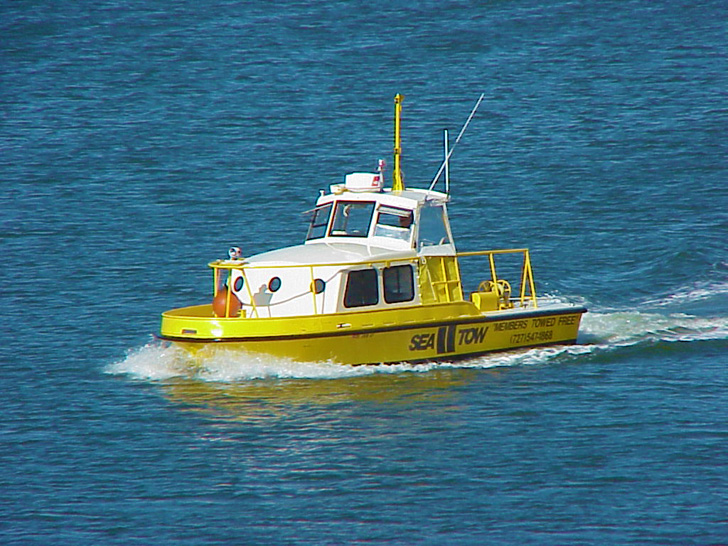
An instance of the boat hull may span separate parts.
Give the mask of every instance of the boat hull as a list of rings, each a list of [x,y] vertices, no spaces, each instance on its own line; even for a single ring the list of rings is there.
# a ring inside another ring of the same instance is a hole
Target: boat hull
[[[473,306],[464,302],[445,306],[433,306],[424,315],[422,309],[387,311],[370,314],[357,313],[330,315],[317,317],[221,319],[197,316],[206,314],[206,306],[176,310],[163,315],[161,338],[172,342],[193,353],[220,349],[264,354],[296,361],[331,361],[347,365],[432,361],[449,361],[472,357],[492,352],[543,346],[575,343],[584,307],[568,305],[557,305],[536,309],[515,309],[484,313],[473,312]]]

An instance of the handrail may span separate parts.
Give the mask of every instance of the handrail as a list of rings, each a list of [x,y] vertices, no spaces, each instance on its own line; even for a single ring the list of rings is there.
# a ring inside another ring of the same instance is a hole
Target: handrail
[[[497,254],[522,253],[528,253],[530,249],[526,248],[518,248],[516,249],[500,249],[480,251],[475,251],[457,252],[457,257],[466,257],[482,255]]]
[[[286,269],[310,267],[341,267],[358,266],[378,264],[383,264],[386,266],[392,263],[399,263],[406,262],[415,263],[419,261],[420,256],[413,256],[411,257],[393,258],[368,260],[357,262],[325,262],[313,264],[281,264],[277,265],[265,264],[255,264],[244,261],[219,260],[209,263],[208,266],[215,269],[241,269],[245,268],[254,269]]]
[[[249,263],[244,260],[216,260],[208,264],[215,272],[215,291],[218,284],[217,270],[240,270],[244,278],[254,315],[260,317],[254,297],[251,291],[245,269],[285,269],[308,268],[313,287],[315,267],[337,267],[378,266],[389,267],[393,264],[411,263],[416,265],[422,259],[432,258],[437,256],[406,256],[401,257],[391,257],[384,259],[370,259],[357,262],[329,262],[313,264],[282,264],[278,265]],[[459,252],[449,257],[466,258],[481,256],[487,256],[492,283],[497,284],[499,280],[497,274],[495,260],[495,255],[516,254],[523,254],[523,263],[521,267],[521,273],[519,297],[521,307],[525,307],[528,299],[534,308],[538,308],[533,272],[530,260],[530,252],[527,248],[503,249]],[[432,284],[448,284],[456,282],[462,286],[459,274],[457,279],[447,279],[443,281],[431,281]],[[318,314],[316,295],[312,289],[314,314]]]

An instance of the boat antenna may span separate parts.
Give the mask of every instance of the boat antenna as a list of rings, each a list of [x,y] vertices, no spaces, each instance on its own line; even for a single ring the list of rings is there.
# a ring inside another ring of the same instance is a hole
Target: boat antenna
[[[449,149],[449,133],[448,129],[444,129],[443,132],[444,156],[445,168],[445,193],[449,195],[449,155],[448,157]]]
[[[393,180],[392,191],[403,191],[405,188],[401,170],[401,135],[400,128],[402,104],[404,96],[398,93],[394,98],[395,107],[394,134],[394,157]]]
[[[428,191],[432,191],[444,169],[449,168],[449,160],[455,148],[461,139],[465,131],[476,112],[486,93],[482,93],[472,110],[456,139],[452,147],[446,155],[446,156],[429,187]],[[449,180],[447,190],[449,191]]]

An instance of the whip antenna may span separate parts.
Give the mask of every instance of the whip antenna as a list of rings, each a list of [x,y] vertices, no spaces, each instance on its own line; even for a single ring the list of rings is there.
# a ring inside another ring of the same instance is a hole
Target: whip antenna
[[[485,93],[482,93],[472,110],[456,139],[453,145],[450,149],[435,176],[428,189],[430,192],[434,187],[442,173],[449,164],[449,159],[458,143],[461,139],[465,131],[477,110],[484,97]]]

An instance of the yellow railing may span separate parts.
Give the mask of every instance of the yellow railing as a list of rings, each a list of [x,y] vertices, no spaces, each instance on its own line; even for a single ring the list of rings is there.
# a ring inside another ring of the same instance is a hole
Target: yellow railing
[[[237,270],[241,271],[254,316],[259,317],[258,309],[245,272],[246,269],[308,269],[310,278],[310,289],[313,299],[313,308],[314,314],[319,314],[316,304],[316,293],[314,288],[315,278],[314,268],[327,267],[336,267],[347,268],[359,266],[366,267],[373,267],[377,265],[389,267],[393,264],[418,263],[419,257],[405,258],[383,260],[370,260],[358,262],[323,263],[319,264],[267,265],[268,264],[259,265],[251,264],[242,260],[238,261],[228,260],[218,260],[208,264],[213,270],[213,292],[216,297],[221,286],[219,270]],[[225,310],[225,316],[230,316],[232,292],[227,290]]]
[[[310,290],[313,300],[313,313],[318,314],[315,286],[315,268],[326,267],[335,267],[348,268],[360,266],[367,267],[399,265],[407,263],[424,265],[433,258],[447,258],[442,256],[415,257],[383,260],[368,260],[356,262],[280,265],[251,264],[243,260],[218,260],[208,264],[213,270],[214,289],[213,293],[216,298],[220,290],[225,288],[222,279],[223,271],[240,270],[254,316],[260,316],[246,273],[246,269],[308,269],[310,280]],[[460,252],[450,257],[459,259],[487,255],[491,281],[495,284],[502,280],[497,275],[495,259],[496,255],[523,253],[523,262],[521,267],[519,299],[521,307],[525,307],[528,300],[535,309],[537,305],[535,284],[528,249],[506,249],[483,251]],[[441,278],[429,278],[432,285],[443,285],[446,294],[441,297],[433,293],[434,301],[438,303],[457,301],[462,301],[463,297],[459,266],[455,263],[455,269],[451,274],[444,270]],[[231,316],[232,290],[226,289],[225,316]],[[424,295],[422,287],[420,287],[421,300]],[[444,263],[437,265],[441,268],[447,267]]]

